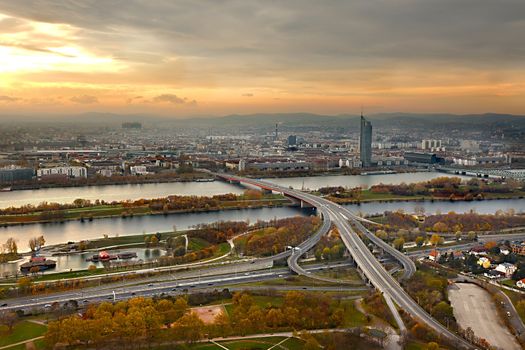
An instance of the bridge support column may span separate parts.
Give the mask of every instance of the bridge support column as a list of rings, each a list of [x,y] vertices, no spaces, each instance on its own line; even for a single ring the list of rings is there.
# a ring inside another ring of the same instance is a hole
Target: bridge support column
[[[301,208],[311,208],[314,207],[310,204],[302,200],[301,199],[300,206],[301,204]]]
[[[359,274],[364,282],[365,282],[366,285],[371,286],[371,284],[368,279],[364,274],[362,270],[358,265],[356,268],[356,269]]]

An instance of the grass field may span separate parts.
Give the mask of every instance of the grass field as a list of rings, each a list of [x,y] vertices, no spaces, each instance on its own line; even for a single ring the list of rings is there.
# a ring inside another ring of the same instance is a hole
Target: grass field
[[[6,327],[0,327],[0,347],[6,346],[11,344],[15,344],[22,341],[38,337],[43,335],[46,331],[47,327],[43,325],[28,321],[21,321],[16,324],[13,329],[12,333],[8,334]]]
[[[367,324],[367,317],[362,313],[356,309],[354,300],[349,300],[341,302],[345,308],[344,321],[344,327],[354,327],[361,326]]]
[[[244,339],[216,342],[222,346],[210,342],[197,343],[192,345],[165,346],[152,348],[151,349],[157,350],[224,350],[224,347],[231,350],[266,350],[281,342],[280,346],[274,347],[274,349],[285,350],[300,350],[304,348],[304,343],[301,339],[278,336],[268,336],[270,337],[252,338],[248,337]]]

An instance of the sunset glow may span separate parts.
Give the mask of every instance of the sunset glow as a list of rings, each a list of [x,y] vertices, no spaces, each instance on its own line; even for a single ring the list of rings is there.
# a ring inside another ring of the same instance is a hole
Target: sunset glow
[[[37,112],[63,114],[87,111],[108,111],[126,113],[152,113],[178,116],[265,112],[354,113],[364,104],[370,112],[401,111],[471,113],[486,112],[523,113],[525,106],[525,72],[522,58],[524,22],[513,14],[512,7],[496,7],[487,2],[472,12],[469,6],[457,6],[455,15],[426,22],[440,6],[439,2],[403,1],[393,19],[388,17],[393,6],[387,3],[384,10],[371,10],[366,4],[352,5],[343,2],[325,6],[315,3],[302,7],[252,2],[218,4],[214,3],[128,2],[124,9],[112,2],[102,2],[92,6],[73,3],[22,2],[0,1],[0,111],[4,113],[30,113]],[[489,34],[478,31],[484,25],[480,19],[493,15],[495,23]],[[415,11],[420,15],[417,21],[410,17]],[[470,46],[468,55],[459,50]],[[243,15],[253,16],[252,24]],[[389,43],[394,39],[398,40],[395,47]]]

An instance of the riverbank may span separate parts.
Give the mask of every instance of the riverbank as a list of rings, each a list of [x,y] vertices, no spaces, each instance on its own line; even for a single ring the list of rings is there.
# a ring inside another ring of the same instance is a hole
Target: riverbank
[[[174,174],[175,176],[171,177],[155,176],[151,177],[143,176],[125,176],[114,178],[101,178],[99,177],[92,181],[89,179],[80,179],[57,183],[49,182],[41,182],[17,183],[7,186],[10,190],[10,192],[16,191],[33,190],[55,188],[86,187],[91,187],[119,185],[144,184],[165,183],[190,182],[212,182],[216,180],[208,174],[203,172],[192,172],[194,173],[182,174]]]
[[[133,207],[130,207],[123,204],[115,205],[102,205],[80,208],[52,211],[48,213],[44,212],[37,212],[28,214],[14,215],[0,215],[0,227],[6,227],[19,225],[32,224],[61,223],[68,221],[92,221],[96,219],[121,217],[119,218],[125,218],[137,216],[158,215],[164,215],[190,213],[211,212],[225,210],[233,210],[257,208],[266,208],[290,206],[296,205],[285,197],[275,195],[271,195],[264,198],[255,200],[247,199],[241,199],[233,201],[221,201],[215,206],[208,206],[201,208],[192,207],[187,209],[181,209],[171,210],[169,209],[155,210],[146,205]]]
[[[430,169],[410,168],[400,168],[385,170],[375,169],[340,168],[332,170],[320,170],[298,171],[268,172],[251,172],[247,171],[241,172],[236,172],[235,175],[251,178],[283,178],[306,177],[340,176],[373,175],[389,175],[407,173],[430,172]]]
[[[525,199],[525,192],[521,191],[516,193],[502,194],[498,194],[494,193],[490,194],[486,194],[483,198],[471,199],[467,199],[459,197],[455,198],[450,198],[431,196],[423,196],[419,195],[409,196],[402,196],[390,194],[374,193],[367,191],[362,191],[362,198],[358,199],[348,198],[339,198],[330,196],[324,197],[334,202],[340,204],[357,204],[371,202],[386,202],[384,203],[393,202],[440,202],[438,201],[447,202],[468,202],[490,200],[519,199]]]

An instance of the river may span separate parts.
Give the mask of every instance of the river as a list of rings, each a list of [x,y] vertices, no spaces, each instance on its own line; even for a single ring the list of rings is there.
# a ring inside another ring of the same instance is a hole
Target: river
[[[34,190],[26,190],[7,192],[0,192],[0,208],[4,208],[29,204],[36,205],[44,201],[62,203],[72,203],[76,198],[88,199],[93,201],[97,199],[108,201],[131,200],[142,198],[157,198],[172,195],[211,195],[229,193],[235,193],[239,194],[245,191],[243,187],[226,183],[221,181],[211,182],[182,182],[138,184],[53,188],[49,188]],[[327,176],[280,178],[272,178],[267,180],[286,187],[291,186],[297,189],[305,188],[312,189],[328,186],[344,186],[348,187],[367,186],[382,183],[394,184],[427,181],[447,174],[435,172],[418,172],[414,173],[387,174],[381,175],[349,175]]]
[[[15,237],[18,241],[21,251],[26,251],[28,238],[44,235],[47,244],[55,244],[74,241],[102,238],[106,233],[109,237],[171,231],[175,225],[177,230],[186,229],[201,223],[210,223],[220,221],[240,221],[249,220],[253,223],[258,220],[269,220],[275,218],[283,218],[298,215],[309,215],[313,213],[312,209],[303,209],[292,207],[276,207],[270,208],[230,210],[196,213],[180,213],[167,215],[137,216],[125,219],[120,217],[98,219],[83,222],[77,221],[67,221],[63,223],[30,224],[0,228],[0,242],[4,242],[10,237]],[[462,213],[473,210],[479,213],[495,213],[498,209],[506,210],[511,208],[517,212],[525,212],[525,199],[506,199],[499,200],[463,202],[436,201],[432,202],[408,202],[364,203],[360,205],[347,205],[353,212],[366,214],[381,213],[385,210],[393,210],[402,209],[408,212],[414,212],[415,206],[421,206],[426,213],[431,214],[440,211],[444,214],[451,211]]]

